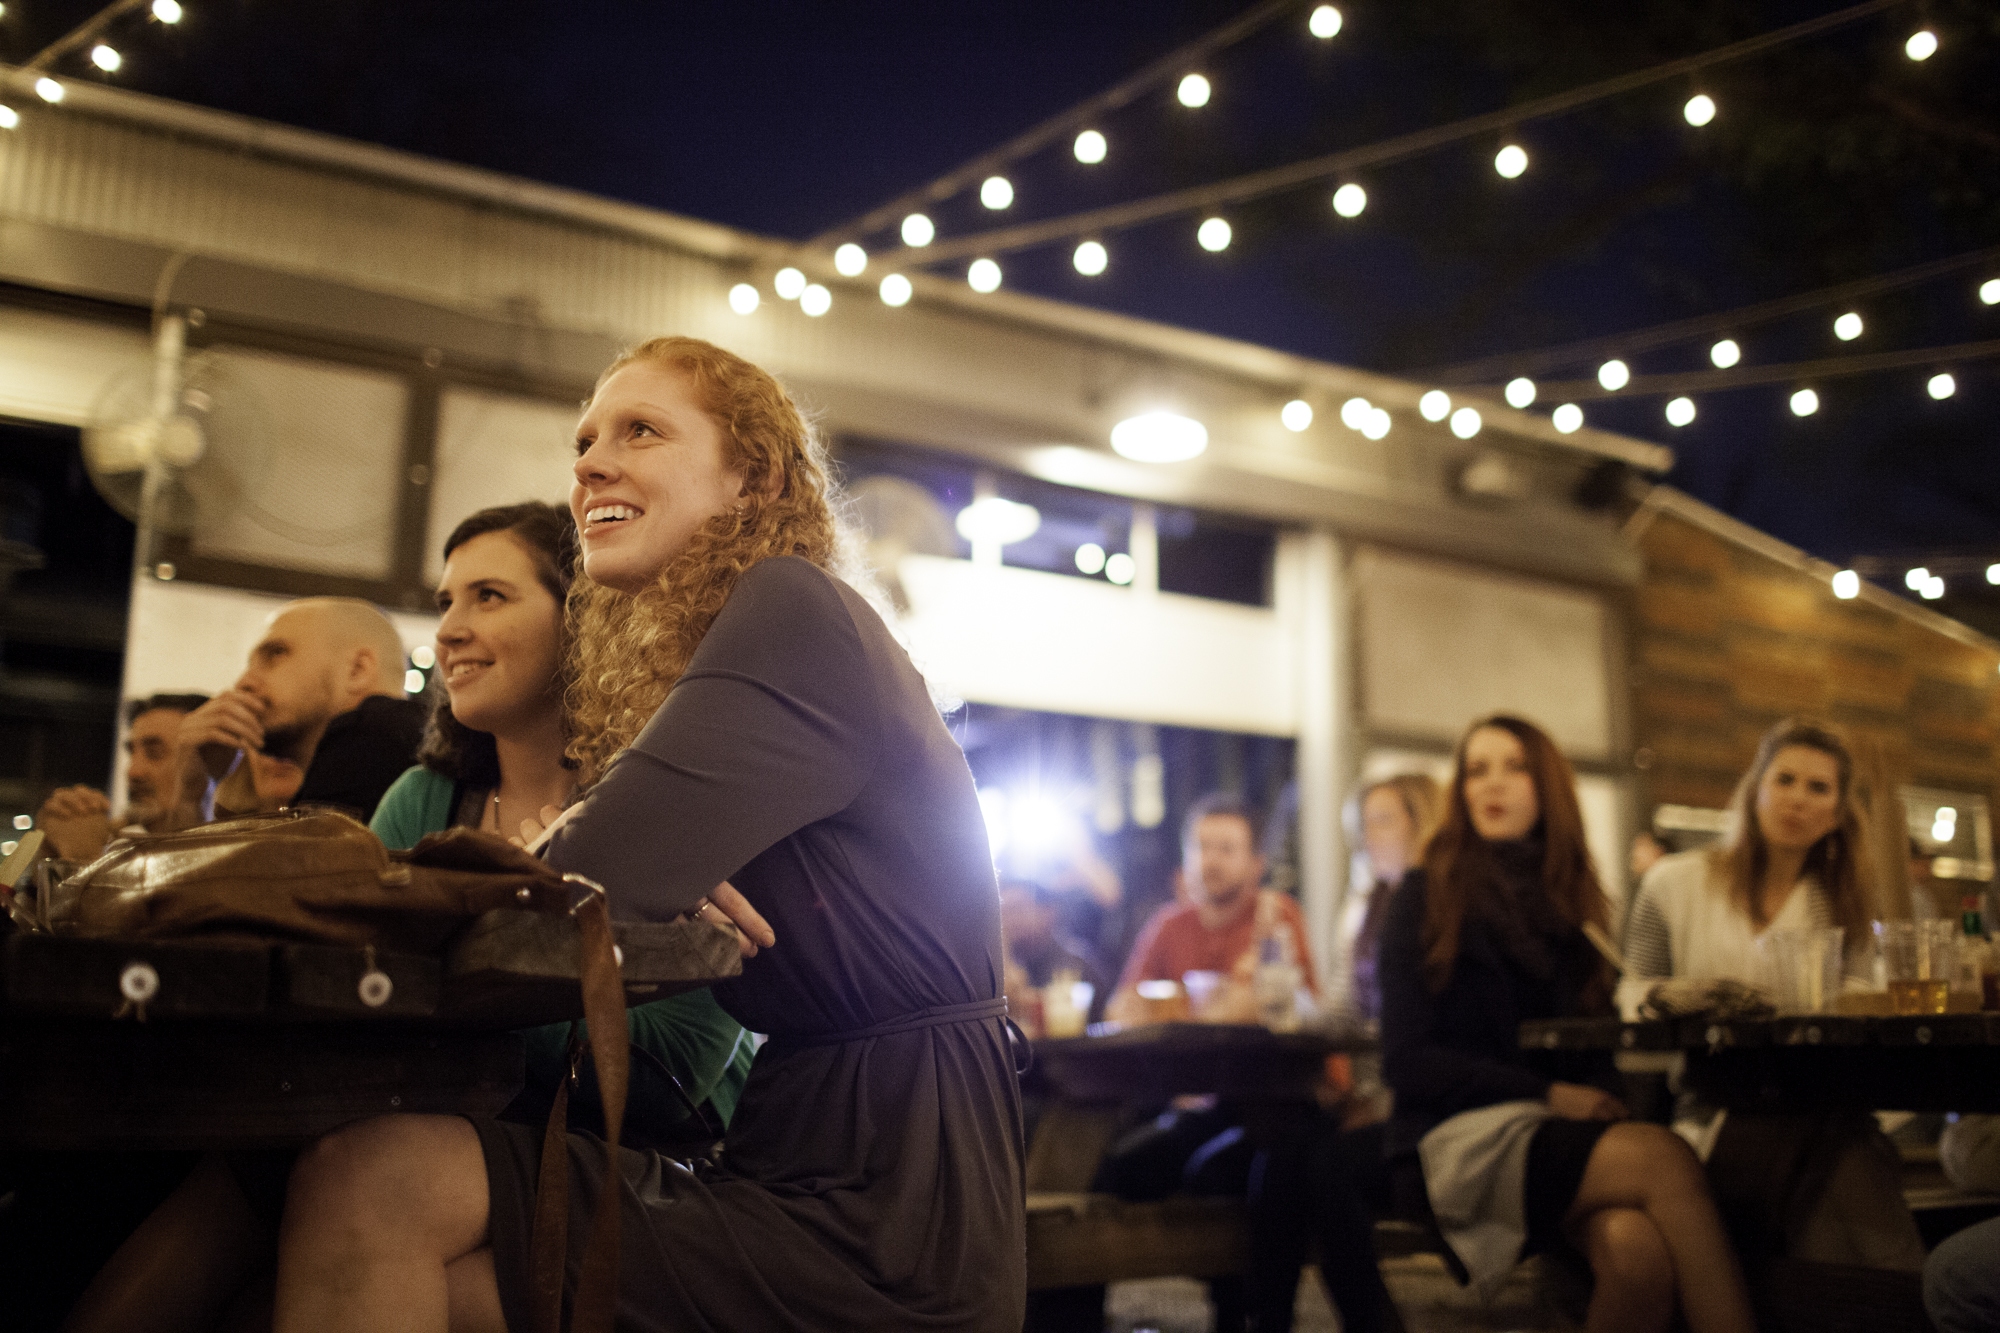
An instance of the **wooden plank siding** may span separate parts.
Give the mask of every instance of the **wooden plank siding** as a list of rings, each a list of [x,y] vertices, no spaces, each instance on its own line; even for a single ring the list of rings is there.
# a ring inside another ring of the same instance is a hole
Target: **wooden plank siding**
[[[1834,722],[1875,752],[1889,781],[1981,793],[1993,804],[2000,791],[2000,673],[2000,653],[1965,643],[1878,605],[1835,599],[1825,579],[1733,542],[1676,514],[1661,513],[1637,537],[1646,572],[1634,596],[1632,690],[1641,809],[1668,803],[1720,808],[1752,758],[1759,734],[1782,717],[1804,715]]]

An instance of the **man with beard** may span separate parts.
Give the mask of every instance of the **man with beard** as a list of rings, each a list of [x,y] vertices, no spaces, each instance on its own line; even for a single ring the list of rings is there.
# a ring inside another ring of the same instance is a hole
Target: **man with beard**
[[[249,665],[233,687],[185,717],[179,731],[183,779],[180,815],[187,824],[309,803],[339,807],[366,821],[392,782],[411,764],[426,721],[425,707],[404,697],[404,653],[398,632],[379,609],[359,599],[320,597],[293,602],[278,610],[249,656]]]
[[[158,694],[128,703],[125,748],[127,762],[123,827],[146,829],[167,812],[181,772],[178,731],[183,718],[209,701],[203,694]],[[80,784],[55,790],[40,809],[36,822],[45,832],[54,855],[70,861],[94,860],[108,842],[112,827],[111,804],[104,792]]]

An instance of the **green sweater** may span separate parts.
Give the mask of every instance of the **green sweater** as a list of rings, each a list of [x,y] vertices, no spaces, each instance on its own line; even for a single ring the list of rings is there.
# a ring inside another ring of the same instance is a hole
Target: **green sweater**
[[[721,1008],[706,987],[628,1009],[630,1042],[660,1061],[697,1103],[706,1102],[724,1126],[732,1117],[752,1062],[755,1046],[741,1026]],[[383,797],[369,826],[386,846],[407,849],[426,834],[450,827],[458,800],[457,783],[424,767],[412,767],[400,776]],[[565,1075],[570,1024],[558,1023],[522,1031],[527,1047],[527,1074],[529,1087],[551,1095]],[[688,1119],[680,1099],[644,1060],[633,1062],[629,1117],[637,1121],[646,1107],[655,1123],[669,1128]],[[586,1079],[577,1096],[587,1104],[596,1105],[595,1079]]]

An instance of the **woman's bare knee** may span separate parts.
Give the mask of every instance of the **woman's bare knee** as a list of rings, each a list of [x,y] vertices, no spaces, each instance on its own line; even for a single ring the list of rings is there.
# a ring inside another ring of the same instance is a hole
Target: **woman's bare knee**
[[[1684,1140],[1665,1127],[1639,1122],[1621,1122],[1608,1127],[1593,1149],[1568,1220],[1573,1226],[1592,1213],[1611,1208],[1643,1208],[1661,1200],[1686,1197],[1707,1191],[1706,1178],[1700,1163]]]
[[[1628,1292],[1643,1293],[1664,1302],[1672,1301],[1676,1279],[1671,1254],[1659,1229],[1645,1213],[1636,1209],[1614,1208],[1594,1213],[1584,1221],[1585,1251],[1597,1280],[1613,1282]]]
[[[448,1262],[484,1243],[488,1199],[483,1156],[475,1133],[463,1118],[443,1116],[390,1116],[351,1124],[322,1138],[302,1153],[291,1174],[283,1230],[285,1236],[340,1234],[358,1244],[405,1245],[419,1235]]]

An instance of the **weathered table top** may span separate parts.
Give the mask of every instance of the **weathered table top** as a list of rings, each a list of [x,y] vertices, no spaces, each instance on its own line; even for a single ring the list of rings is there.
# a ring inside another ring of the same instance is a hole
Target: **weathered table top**
[[[254,1148],[299,1144],[355,1118],[391,1112],[492,1114],[512,1100],[523,1079],[523,1046],[512,1030],[581,1015],[574,922],[537,913],[504,911],[482,917],[443,959],[322,946],[214,941],[123,941],[12,934],[0,946],[0,1146],[19,1148]],[[644,1003],[741,972],[734,935],[700,921],[617,925],[628,1004]]]
[[[1746,1109],[1791,1110],[1849,1109],[1929,1111],[2000,1111],[2000,1013],[1953,1013],[1912,1017],[1806,1015],[1742,1021],[1680,1020],[1625,1023],[1613,1018],[1534,1021],[1522,1024],[1519,1041],[1524,1049],[1568,1050],[1681,1051],[1687,1056],[1686,1082],[1717,1105]]]

